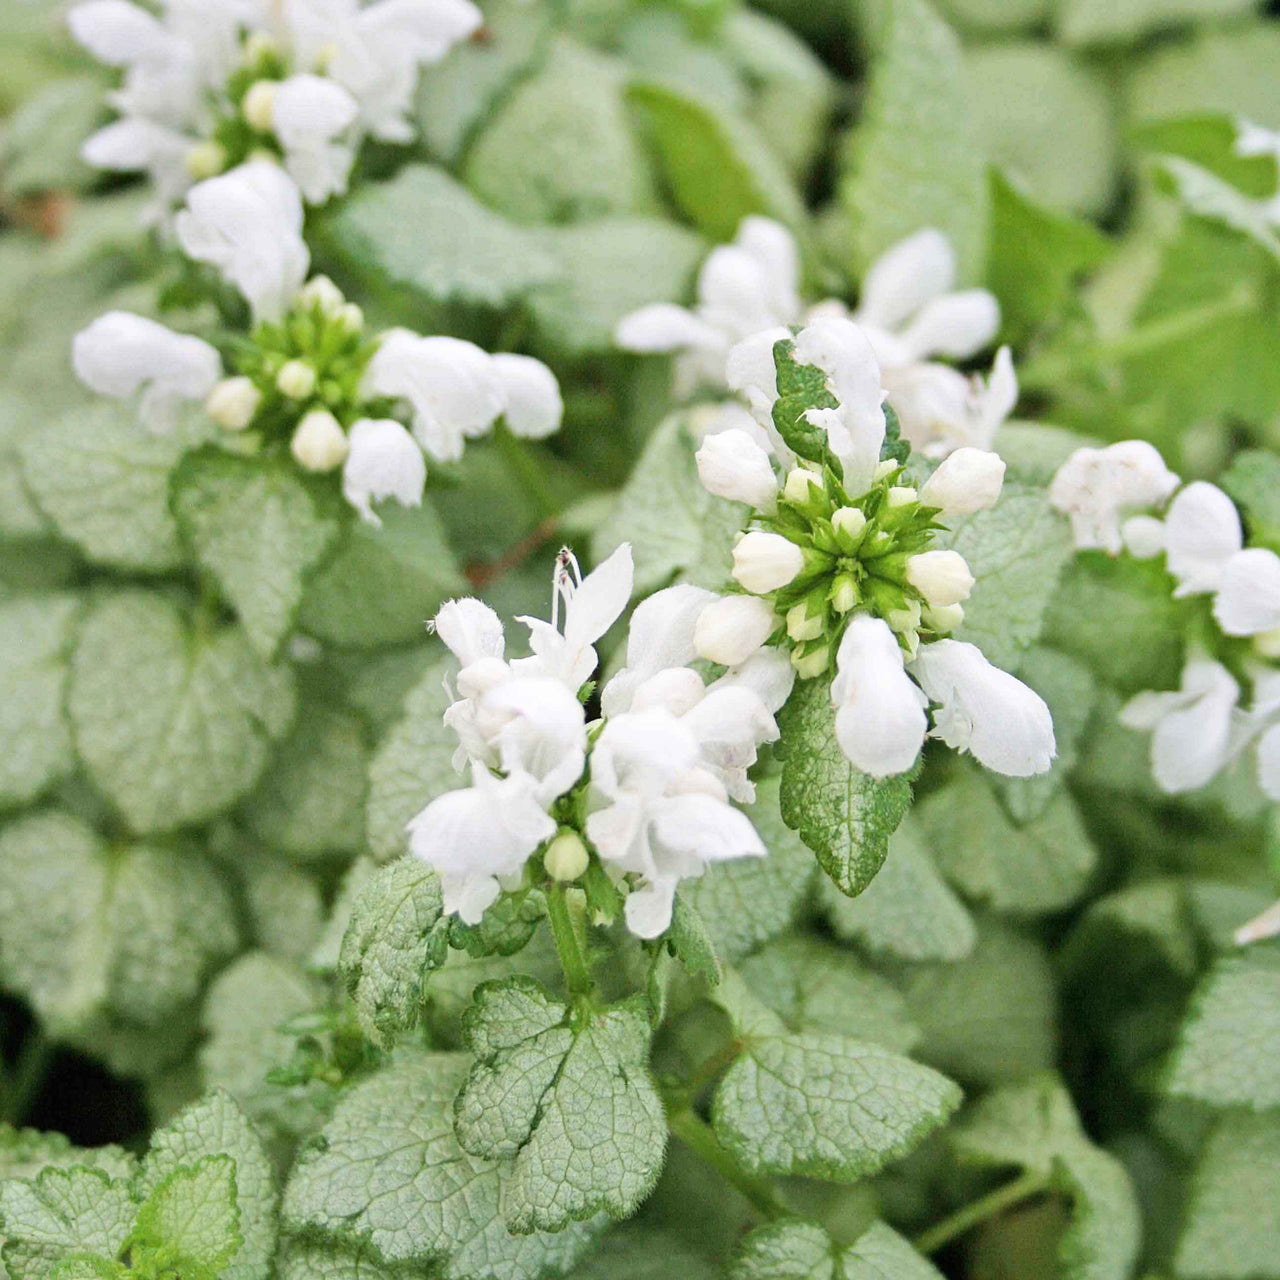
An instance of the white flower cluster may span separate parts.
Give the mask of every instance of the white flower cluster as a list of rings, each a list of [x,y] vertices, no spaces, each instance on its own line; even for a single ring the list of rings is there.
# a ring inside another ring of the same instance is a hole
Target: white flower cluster
[[[825,300],[805,311],[800,296],[800,264],[796,242],[785,226],[755,215],[743,219],[733,243],[714,248],[699,272],[695,308],[655,303],[622,319],[614,335],[619,347],[635,352],[676,352],[676,393],[683,398],[701,387],[725,388],[726,359],[732,347],[758,333],[828,317],[850,318],[860,325],[876,356],[889,402],[899,417],[903,437],[927,456],[941,457],[961,446],[990,449],[996,431],[1017,402],[1018,388],[1008,347],[999,350],[989,380],[966,376],[932,357],[967,360],[989,345],[999,329],[1000,309],[995,297],[982,288],[953,292],[957,264],[947,239],[935,230],[922,230],[892,247],[871,265],[863,280],[858,308],[851,313],[839,300]]]
[[[1059,469],[1049,490],[1052,504],[1070,517],[1077,547],[1150,559],[1161,555],[1175,583],[1174,598],[1211,596],[1212,615],[1229,649],[1231,642],[1249,640],[1249,650],[1235,674],[1198,644],[1191,649],[1178,691],[1151,691],[1137,695],[1121,710],[1121,721],[1128,727],[1152,732],[1152,770],[1159,787],[1171,794],[1203,788],[1232,761],[1256,744],[1257,776],[1261,788],[1271,798],[1280,800],[1280,670],[1267,664],[1280,657],[1280,555],[1267,547],[1246,547],[1240,514],[1228,494],[1208,482],[1195,482],[1179,488],[1180,481],[1150,444],[1127,440],[1104,449],[1079,449]],[[1240,676],[1253,687],[1249,709],[1242,708]],[[1163,519],[1149,510],[1164,507]]]
[[[76,39],[104,63],[124,69],[124,84],[110,99],[121,116],[87,140],[82,155],[95,168],[149,173],[157,193],[153,216],[163,218],[194,181],[219,174],[262,150],[278,156],[310,204],[344,192],[360,141],[365,135],[389,142],[407,142],[413,135],[407,117],[420,65],[438,62],[455,43],[474,33],[483,18],[471,0],[381,0],[363,7],[359,0],[161,0],[159,15],[127,0],[86,0],[71,9],[67,20]]]
[[[323,275],[306,280],[311,258],[303,235],[303,204],[295,183],[276,163],[258,159],[193,187],[174,224],[178,240],[188,257],[213,267],[247,299],[255,324],[249,353],[239,355],[240,371],[226,378],[219,350],[200,338],[179,334],[150,319],[123,312],[107,312],[75,337],[72,359],[77,376],[97,393],[124,399],[141,391],[140,418],[151,430],[169,430],[183,401],[204,401],[209,414],[228,431],[287,432],[293,457],[308,471],[342,470],[342,493],[367,521],[379,523],[371,503],[390,497],[407,506],[420,505],[426,476],[424,453],[439,463],[460,459],[466,439],[485,434],[501,416],[515,435],[539,439],[559,429],[563,407],[555,376],[539,361],[517,354],[490,355],[471,343],[450,337],[423,337],[398,328],[369,341],[361,312]],[[409,420],[411,431],[395,418],[399,412]]]
[[[541,850],[543,869],[552,880],[576,880],[594,857],[614,882],[629,888],[624,909],[627,926],[640,937],[657,937],[669,926],[677,884],[715,861],[766,854],[750,820],[729,801],[755,798],[747,773],[761,745],[779,736],[773,714],[787,698],[793,678],[786,656],[775,650],[747,654],[741,664],[708,685],[692,666],[699,619],[719,602],[715,594],[685,585],[658,592],[638,606],[631,620],[626,665],[601,691],[602,721],[588,725],[581,695],[598,662],[594,645],[621,616],[631,595],[633,575],[631,549],[626,543],[584,579],[567,550],[557,558],[550,620],[520,618],[530,631],[531,657],[506,659],[503,623],[487,605],[470,598],[446,603],[435,619],[435,630],[461,664],[444,719],[460,739],[454,766],[471,771],[471,785],[435,798],[409,825],[411,852],[438,871],[447,910],[474,924],[504,889],[521,885],[529,859]]]
[[[757,526],[742,535],[734,548],[733,577],[749,595],[724,601],[724,626],[705,626],[697,635],[701,656],[722,663],[736,659],[735,643],[763,643],[779,631],[800,677],[825,672],[834,648],[835,674],[831,687],[837,740],[850,762],[877,778],[909,770],[928,735],[973,754],[984,766],[1021,777],[1046,771],[1056,751],[1051,716],[1040,696],[1009,674],[994,667],[974,645],[941,637],[958,625],[974,579],[958,552],[930,548],[936,518],[972,513],[995,504],[1000,492],[1005,464],[993,453],[966,447],[951,453],[919,491],[901,482],[900,464],[880,461],[886,426],[879,364],[866,332],[849,319],[823,315],[794,337],[793,362],[820,370],[835,408],[810,408],[804,416],[841,468],[841,479],[797,458],[771,419],[779,395],[774,344],[791,336],[782,328],[757,333],[732,349],[727,360],[729,385],[745,395],[756,421],[707,437],[697,455],[700,477],[711,492],[755,507]],[[934,703],[932,730],[926,711]]]

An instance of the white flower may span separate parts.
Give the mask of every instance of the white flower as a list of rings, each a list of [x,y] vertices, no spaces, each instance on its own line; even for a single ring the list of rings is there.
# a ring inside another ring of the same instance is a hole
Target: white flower
[[[622,349],[640,352],[680,352],[676,367],[677,395],[686,395],[701,385],[724,386],[725,359],[732,345],[758,332],[794,322],[800,315],[798,250],[790,232],[780,224],[756,215],[742,220],[733,243],[713,250],[702,266],[697,283],[698,302],[692,310],[670,304],[654,304],[624,317],[615,330],[615,340]]]
[[[1080,549],[1101,549],[1114,556],[1122,550],[1121,524],[1123,515],[1132,510],[1159,505],[1178,487],[1178,477],[1167,469],[1156,448],[1144,441],[1130,440],[1101,449],[1085,448],[1076,450],[1056,472],[1049,490],[1050,504],[1070,518],[1075,545]]]
[[[426,476],[426,466],[421,449],[401,424],[391,419],[361,419],[353,423],[348,434],[349,451],[343,470],[343,495],[365,520],[376,525],[381,524],[370,503],[392,497],[405,507],[421,505]]]
[[[147,318],[114,310],[103,315],[77,334],[73,342],[73,367],[78,378],[93,391],[116,398],[127,398],[142,389],[138,417],[153,431],[171,430],[181,401],[205,399],[221,379],[221,361],[216,349],[200,339],[177,333]]]
[[[1194,657],[1184,667],[1180,689],[1175,692],[1148,691],[1135,696],[1121,709],[1120,722],[1130,729],[1153,731],[1151,756],[1154,779],[1163,790],[1171,794],[1198,789],[1212,780],[1229,762],[1237,744],[1233,740],[1233,721],[1240,690],[1236,681],[1221,663],[1202,657]]]
[[[987,380],[978,375],[967,376],[937,362],[922,362],[899,367],[885,367],[882,374],[889,401],[898,414],[902,435],[917,449],[931,457],[945,457],[952,449],[967,446],[990,451],[998,429],[1017,403],[1018,384],[1009,347],[1000,347]]]
[[[734,546],[732,577],[749,592],[764,594],[781,588],[792,582],[803,568],[803,555],[799,546],[782,535],[766,531],[752,530],[742,535]]]
[[[734,501],[744,502],[763,512],[772,512],[776,506],[778,484],[768,454],[751,434],[740,428],[732,428],[705,436],[695,456],[700,480],[705,488],[714,495]]]
[[[441,607],[434,620],[432,629],[453,653],[463,670],[484,659],[503,659],[505,642],[503,625],[497,614],[488,606],[473,598],[466,597],[448,602]]]
[[[519,354],[500,353],[492,356],[491,360],[504,394],[504,418],[513,435],[528,439],[542,439],[556,432],[560,427],[563,415],[563,404],[557,380],[551,370],[539,360]]]
[[[1235,636],[1248,636],[1270,632],[1280,625],[1280,556],[1266,548],[1248,548],[1231,557],[1223,571],[1222,582],[1214,601],[1214,615],[1225,634]]]
[[[576,560],[567,549],[559,554],[553,584],[553,603],[550,623],[523,615],[518,620],[529,626],[532,657],[514,660],[513,667],[527,673],[551,676],[562,681],[574,695],[598,665],[594,645],[619,618],[629,602],[633,584],[634,570],[630,543],[624,543],[583,579]],[[561,605],[564,613],[564,632],[559,631]]]
[[[1224,491],[1206,482],[1194,482],[1182,489],[1171,502],[1165,520],[1164,541],[1169,572],[1178,580],[1175,597],[1214,592],[1220,586],[1227,563],[1243,548],[1243,532],[1236,506]]]
[[[919,500],[924,505],[938,508],[943,519],[970,514],[993,507],[999,498],[1006,469],[1004,461],[993,452],[964,446],[950,454],[924,483],[919,492]]]
[[[81,147],[81,158],[92,167],[121,172],[147,172],[155,191],[155,198],[145,210],[145,222],[159,222],[190,187],[194,176],[191,170],[193,149],[191,139],[179,130],[141,116],[127,116],[107,125],[90,136]]]
[[[320,473],[336,469],[348,457],[349,441],[338,420],[328,410],[314,409],[307,413],[296,426],[290,444],[291,454],[304,469]]]
[[[421,337],[403,329],[393,329],[383,337],[364,374],[361,391],[366,397],[383,396],[407,400],[412,409],[412,431],[425,452],[437,462],[457,461],[462,456],[465,439],[485,434],[505,408],[506,400],[503,384],[492,357],[473,343],[450,337]]]
[[[1046,772],[1057,750],[1050,711],[1040,696],[1016,678],[991,664],[976,646],[950,639],[921,646],[909,669],[933,703],[938,703],[930,736],[939,738],[955,750],[969,750],[982,765],[1006,776],[1024,777]]]
[[[894,634],[883,620],[861,613],[851,619],[842,638],[836,657],[836,674],[831,684],[831,698],[836,713],[835,728],[837,741],[846,757],[860,770],[874,777],[883,777],[909,770],[921,750],[927,727],[923,696],[905,673],[902,651]]]
[[[433,868],[440,877],[445,911],[458,914],[465,923],[476,924],[501,891],[500,880],[518,877],[530,855],[556,832],[557,826],[537,799],[535,780],[520,772],[500,780],[477,762],[472,767],[473,786],[448,792],[430,803],[408,825],[411,854]]]
[[[250,162],[224,175],[199,183],[188,192],[187,205],[177,216],[174,227],[183,250],[195,260],[213,265],[249,302],[255,320],[279,320],[303,285],[309,263],[309,252],[302,236],[303,208],[297,185],[277,165],[264,160]]]
[[[284,166],[308,203],[321,204],[331,196],[345,193],[355,154],[354,145],[336,140],[349,130],[359,113],[359,106],[353,97],[333,80],[313,75],[294,75],[274,86],[271,108],[271,128],[285,153]]]
[[[709,661],[731,667],[744,663],[761,647],[776,628],[778,620],[770,604],[756,596],[730,595],[710,603],[701,611],[695,627],[694,642],[698,655]]]
[[[908,557],[905,568],[906,580],[922,594],[931,607],[942,608],[958,604],[968,599],[975,581],[964,558],[953,550],[931,550]]]

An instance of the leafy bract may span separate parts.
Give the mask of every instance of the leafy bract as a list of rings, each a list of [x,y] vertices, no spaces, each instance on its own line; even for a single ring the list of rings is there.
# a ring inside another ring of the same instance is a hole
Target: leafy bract
[[[172,476],[172,507],[182,532],[192,545],[197,562],[211,574],[235,610],[252,645],[263,658],[270,659],[291,628],[302,598],[304,580],[338,536],[339,525],[332,503],[323,502],[303,481],[291,458],[272,461],[238,457],[217,448],[204,448],[184,458]]]
[[[354,904],[339,955],[338,970],[352,999],[361,1028],[377,1045],[389,1044],[398,1032],[411,1029],[417,1022],[423,999],[423,984],[427,974],[442,964],[447,955],[449,920],[442,918],[443,902],[439,881],[434,871],[410,856],[381,869],[364,887]]]
[[[74,653],[68,703],[79,752],[94,782],[138,832],[164,831],[208,819],[249,790],[265,767],[272,742],[288,728],[295,710],[292,674],[286,667],[263,664],[240,629],[232,626],[189,628],[178,609],[159,595],[133,591],[106,598],[87,615]]]
[[[198,1277],[213,1276],[221,1272],[243,1246],[236,1197],[236,1162],[229,1155],[210,1155],[194,1165],[179,1167],[168,1174],[156,1185],[140,1209],[130,1238],[131,1248],[163,1251],[181,1266],[190,1266]]]
[[[1166,1091],[1219,1106],[1247,1106],[1259,1111],[1280,1106],[1280,1074],[1275,1067],[1280,1058],[1280,948],[1273,944],[1255,946],[1242,955],[1223,957],[1210,971],[1194,994],[1191,1009],[1171,1058],[1165,1084]]]
[[[874,1222],[850,1245],[839,1244],[816,1223],[785,1219],[757,1229],[747,1237],[729,1272],[730,1280],[938,1280],[941,1274],[901,1236],[881,1220]]]
[[[79,611],[79,599],[67,593],[14,600],[0,605],[0,739],[5,745],[0,760],[0,807],[27,803],[74,766],[70,728],[63,710],[67,673],[67,656]]]
[[[798,832],[837,887],[848,896],[855,896],[869,885],[887,858],[890,837],[905,815],[912,795],[909,774],[877,779],[858,771],[845,757],[835,737],[835,717],[828,680],[816,679],[799,682],[778,718],[782,738],[776,749],[784,762],[780,793],[781,814],[787,825]]]
[[[463,1055],[430,1053],[401,1047],[382,1071],[351,1089],[338,1104],[319,1141],[303,1149],[284,1194],[283,1221],[289,1229],[350,1246],[367,1245],[386,1263],[410,1262],[433,1267],[444,1280],[533,1280],[552,1271],[565,1271],[582,1255],[597,1229],[596,1223],[572,1224],[555,1233],[511,1234],[502,1214],[513,1176],[508,1168],[467,1154],[454,1134],[452,1102],[468,1070]]]
[[[722,983],[723,998],[737,1029],[741,1051],[718,1085],[712,1103],[712,1124],[721,1142],[750,1172],[813,1177],[833,1181],[851,1181],[879,1170],[886,1163],[906,1154],[953,1112],[961,1098],[960,1088],[937,1072],[878,1045],[827,1032],[789,1032],[783,1022],[756,999],[736,975]]]
[[[455,1125],[460,1144],[475,1156],[514,1160],[503,1205],[511,1231],[554,1230],[603,1210],[618,1218],[630,1215],[653,1188],[662,1166],[667,1134],[663,1108],[647,1072],[649,1023],[638,1005],[623,1005],[600,1011],[568,1009],[531,978],[517,977],[481,985],[464,1020],[464,1039],[477,1059],[455,1102]]]
[[[1131,1274],[1141,1239],[1141,1226],[1135,1194],[1122,1164],[1093,1144],[1082,1130],[1069,1094],[1055,1077],[1046,1073],[1021,1084],[1007,1086],[981,1100],[963,1117],[949,1139],[962,1159],[987,1166],[1017,1166],[1044,1177],[1046,1184],[1066,1194],[1073,1204],[1072,1220],[1058,1247],[1065,1280],[1122,1280]]]

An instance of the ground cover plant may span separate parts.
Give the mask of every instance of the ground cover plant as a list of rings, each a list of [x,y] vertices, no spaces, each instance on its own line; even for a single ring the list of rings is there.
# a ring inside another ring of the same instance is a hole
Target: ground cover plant
[[[1251,0],[225,0],[0,1],[0,1273],[15,1280],[502,1280],[666,1276],[825,1280],[1267,1280],[1280,1272],[1280,25]]]

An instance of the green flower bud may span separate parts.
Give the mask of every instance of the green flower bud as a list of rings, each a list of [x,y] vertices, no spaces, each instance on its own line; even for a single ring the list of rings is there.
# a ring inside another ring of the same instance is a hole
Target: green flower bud
[[[581,837],[569,828],[562,828],[549,844],[543,856],[544,868],[553,880],[563,882],[576,880],[584,874],[589,864],[589,854]]]
[[[825,624],[824,611],[820,608],[811,614],[809,601],[802,601],[788,610],[786,617],[787,633],[792,640],[802,642],[815,639],[822,635]]]

